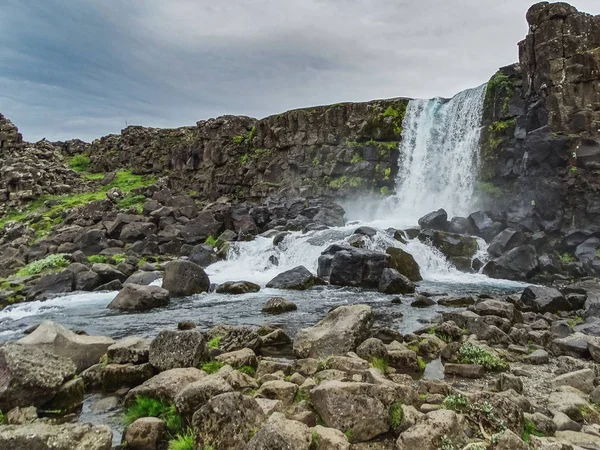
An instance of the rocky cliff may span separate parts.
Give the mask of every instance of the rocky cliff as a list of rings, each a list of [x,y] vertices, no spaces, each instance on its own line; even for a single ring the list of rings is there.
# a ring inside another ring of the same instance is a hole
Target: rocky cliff
[[[600,17],[579,12],[569,4],[541,2],[531,7],[527,14],[530,29],[526,39],[519,44],[519,63],[502,69],[489,81],[486,99],[482,140],[481,190],[487,198],[487,204],[497,210],[506,210],[508,223],[525,231],[543,231],[555,235],[577,228],[589,227],[599,223],[600,215],[599,175],[600,161]],[[590,228],[588,238],[594,232]]]

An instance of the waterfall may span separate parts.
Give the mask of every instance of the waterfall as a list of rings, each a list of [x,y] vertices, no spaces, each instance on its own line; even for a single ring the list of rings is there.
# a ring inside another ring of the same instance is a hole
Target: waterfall
[[[437,98],[426,100],[410,100],[403,124],[403,139],[400,147],[399,170],[396,182],[397,202],[405,218],[409,215],[414,224],[419,217],[443,207],[450,216],[469,214],[471,210],[477,172],[480,135],[486,84],[479,87],[463,91],[449,100]]]

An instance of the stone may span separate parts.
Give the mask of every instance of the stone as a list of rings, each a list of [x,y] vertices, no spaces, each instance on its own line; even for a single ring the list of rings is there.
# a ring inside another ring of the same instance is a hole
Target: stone
[[[12,425],[24,425],[32,423],[38,419],[37,408],[33,407],[17,407],[10,410],[6,415],[6,420],[5,424]]]
[[[139,364],[135,365],[130,363],[124,364],[107,364],[102,373],[102,383],[104,391],[113,392],[118,390],[121,388],[132,388],[140,385],[154,376],[155,372],[151,364],[147,363]]]
[[[268,399],[281,401],[284,406],[288,406],[293,403],[295,395],[298,390],[298,386],[293,383],[281,380],[271,380],[273,381],[268,381],[262,384],[257,392],[257,395]]]
[[[493,257],[499,257],[505,252],[524,244],[526,241],[526,237],[522,232],[508,228],[507,228],[493,238],[488,248],[488,253]]]
[[[487,263],[483,269],[483,273],[491,278],[524,280],[533,276],[538,268],[538,263],[537,254],[535,248],[529,245],[523,245],[510,250],[499,257]]]
[[[391,247],[386,250],[386,253],[390,256],[388,264],[389,264],[389,268],[394,269],[414,283],[422,280],[422,278],[419,267],[413,256],[409,253],[399,248]]]
[[[289,270],[278,275],[267,283],[266,287],[268,288],[294,290],[304,290],[311,289],[315,284],[315,278],[313,274],[303,266],[299,266]]]
[[[91,270],[99,275],[101,284],[106,284],[117,280],[122,284],[127,278],[127,276],[121,272],[115,267],[109,264],[99,263],[93,263]]]
[[[181,391],[177,395],[174,402],[179,413],[186,417],[190,417],[213,397],[225,393],[234,391],[231,385],[221,376],[217,374],[206,377],[199,381],[189,384]]]
[[[557,431],[555,435],[558,441],[567,444],[569,444],[577,448],[593,449],[600,448],[600,436],[580,432],[572,431]]]
[[[396,443],[396,450],[438,450],[439,444],[444,437],[450,440],[454,445],[461,446],[466,440],[460,418],[455,412],[447,410],[438,410],[427,414],[413,426],[409,428],[401,434]]]
[[[217,293],[222,294],[238,295],[250,293],[255,293],[260,291],[260,285],[246,281],[237,281],[235,282],[226,282],[218,286],[216,290]]]
[[[515,316],[515,307],[510,303],[498,300],[486,300],[479,302],[473,307],[473,311],[477,314],[481,316],[487,316],[491,315],[507,319],[512,322]]]
[[[127,429],[124,438],[128,449],[137,450],[160,450],[166,438],[167,427],[164,421],[160,419],[152,417],[145,417],[135,420]]]
[[[444,371],[446,375],[456,375],[465,378],[481,378],[485,373],[485,369],[483,366],[475,364],[458,364],[446,363],[444,366]]]
[[[312,433],[307,425],[294,420],[290,420],[286,419],[285,415],[280,413],[274,413],[267,421],[263,427],[254,435],[245,448],[247,450],[278,450],[282,449],[291,450],[311,450]]]
[[[493,220],[489,212],[478,211],[469,215],[467,219],[468,221],[468,227],[470,234],[478,236],[486,240],[486,242],[490,242],[501,230],[501,225]]]
[[[556,431],[581,431],[582,425],[572,420],[565,414],[561,412],[557,412],[554,416],[553,421]]]
[[[554,435],[556,430],[556,426],[553,420],[543,414],[537,412],[532,414],[528,413],[524,413],[524,418],[532,422],[535,426],[537,431],[545,435],[550,436]]]
[[[522,303],[531,308],[534,312],[543,313],[549,312],[552,313],[556,313],[560,311],[571,311],[571,305],[562,294],[561,292],[554,288],[541,286],[528,286],[523,292],[521,299]]]
[[[330,284],[340,286],[362,287],[369,288],[377,288],[384,269],[388,267],[390,256],[384,253],[335,244],[328,247],[320,256],[318,262],[318,270],[317,275],[321,278],[328,280]]]
[[[312,327],[299,330],[294,340],[294,350],[299,358],[323,358],[333,355],[341,355],[355,350],[357,346],[367,338],[373,320],[371,307],[364,305],[340,306],[328,313],[325,318]]]
[[[423,242],[428,243],[436,248],[449,259],[453,261],[459,260],[462,258],[469,262],[468,266],[470,267],[470,262],[476,253],[478,249],[477,239],[473,237],[449,233],[443,231],[427,230],[419,234],[418,239]]]
[[[340,431],[333,428],[329,428],[318,425],[313,428],[313,431],[318,437],[315,450],[350,450],[350,444],[344,434]]]
[[[148,362],[149,358],[149,350],[152,340],[138,337],[129,337],[116,342],[116,343],[107,348],[107,359],[109,364],[125,364],[129,363],[136,364],[142,364]]]
[[[554,386],[571,386],[587,394],[591,394],[594,389],[594,382],[595,374],[590,368],[581,370],[561,375],[555,378],[553,381]]]
[[[577,358],[590,358],[590,353],[588,347],[589,336],[577,332],[572,335],[561,339],[555,339],[551,342],[550,347],[551,351],[557,356],[565,355]]]
[[[41,422],[37,422],[27,425],[10,425],[0,427],[0,448],[9,450],[110,450],[112,446],[112,432],[109,426],[94,426],[90,424],[71,424],[53,425]]]
[[[202,333],[195,330],[179,331],[164,330],[160,332],[156,338],[152,341],[149,351],[149,361],[154,367],[160,371],[170,370],[175,368],[198,367],[201,362],[206,360],[208,356],[208,350],[206,341]]]
[[[261,427],[265,419],[263,411],[254,398],[245,396],[238,392],[232,392],[218,395],[212,398],[199,410],[193,416],[192,423],[197,429],[197,445],[211,445],[217,448],[236,450],[243,450],[255,431]],[[204,443],[204,437],[208,439]]]
[[[529,450],[529,447],[522,439],[509,429],[506,429],[499,434],[495,438],[496,446],[495,444],[495,449],[502,450]]]
[[[60,273],[45,275],[41,277],[29,291],[26,298],[30,301],[37,300],[45,300],[57,294],[61,294],[73,292],[75,288],[75,275],[70,271],[66,270]]]
[[[125,397],[125,403],[130,404],[138,396],[143,396],[173,403],[177,395],[188,385],[201,380],[206,376],[205,372],[195,368],[180,368],[165,371],[158,374],[148,380],[141,385],[130,390]]]
[[[64,414],[72,412],[78,409],[83,404],[84,396],[84,381],[80,377],[75,379],[71,380],[62,385],[52,399],[47,403],[42,406],[42,409],[52,411],[60,411]]]
[[[49,321],[44,321],[34,332],[19,340],[18,344],[34,347],[61,356],[71,359],[76,366],[78,373],[97,363],[101,357],[105,354],[108,348],[115,343],[113,339],[101,336],[96,336],[80,335],[73,332],[56,323]]]
[[[420,218],[418,221],[419,226],[423,229],[427,230],[431,229],[436,230],[445,230],[449,224],[447,223],[448,215],[444,209],[440,209],[430,213]]]
[[[311,390],[310,395],[314,407],[327,426],[345,431],[352,430],[352,442],[365,442],[390,430],[389,415],[390,408],[396,399],[396,391],[388,386],[365,383],[334,381],[325,381]]]
[[[499,391],[505,391],[511,389],[520,394],[524,393],[523,392],[523,382],[520,377],[506,373],[501,373],[497,381],[496,386]]]
[[[247,348],[239,350],[222,354],[215,357],[216,360],[229,365],[235,368],[240,368],[244,366],[248,366],[256,368],[258,364],[257,360],[256,355],[253,350]]]
[[[262,308],[262,312],[269,314],[274,314],[274,315],[297,310],[297,305],[283,298],[272,298],[266,302]]]
[[[524,360],[530,364],[537,365],[548,364],[550,358],[548,352],[539,348],[532,353],[524,357]]]
[[[210,286],[210,281],[203,269],[199,266],[189,261],[177,260],[166,264],[164,268],[165,272],[162,285],[162,288],[167,290],[172,297],[184,297],[207,292]]]
[[[371,361],[375,358],[379,358],[385,360],[387,357],[388,351],[386,347],[382,341],[378,339],[374,338],[369,338],[364,341],[360,344],[356,350],[357,355],[367,361]]]
[[[379,292],[386,294],[403,294],[414,293],[416,289],[416,285],[395,269],[387,268],[383,270],[378,287]]]
[[[142,311],[169,305],[169,291],[158,286],[150,286],[130,284],[126,284],[123,288],[107,307],[110,309],[117,309],[123,311]]]
[[[125,280],[124,285],[129,283],[138,285],[142,285],[146,286],[161,278],[162,274],[157,271],[137,271],[131,275]]]

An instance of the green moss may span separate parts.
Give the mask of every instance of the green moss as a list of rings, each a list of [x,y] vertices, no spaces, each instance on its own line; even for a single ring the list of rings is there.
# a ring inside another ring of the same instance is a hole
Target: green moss
[[[515,91],[514,81],[508,76],[500,72],[498,72],[488,83],[486,91],[485,104],[488,105],[493,104],[495,110],[496,102],[498,100],[502,101],[502,110],[505,115],[508,111],[509,102]]]
[[[419,370],[422,372],[424,372],[426,368],[426,364],[427,365],[423,358],[419,356],[417,356],[417,361]]]
[[[59,271],[70,264],[66,258],[66,254],[52,254],[40,260],[31,263],[19,270],[16,274],[16,276],[29,276],[39,274],[45,272],[52,272]]]
[[[389,180],[391,176],[391,168],[386,168],[384,172],[384,180]]]
[[[564,254],[559,255],[559,258],[562,263],[569,263],[574,262],[574,257],[571,255],[567,253],[562,253]]]
[[[256,369],[250,366],[246,365],[236,370],[247,375],[253,377],[256,375]]]
[[[360,187],[363,183],[363,179],[359,177],[354,177],[342,176],[333,179],[329,183],[329,188],[338,190],[344,188],[356,188]]]
[[[318,167],[320,164],[320,162],[318,158],[316,157],[312,160],[312,164],[314,167]]]
[[[143,206],[146,200],[146,197],[142,195],[138,195],[128,194],[122,199],[117,202],[117,206],[119,209],[123,209],[136,208],[139,214],[143,211]]]
[[[89,155],[85,154],[79,154],[72,157],[68,159],[68,164],[71,169],[78,172],[87,172],[91,165],[91,161]]]
[[[364,161],[364,160],[360,154],[356,153],[352,156],[351,163],[354,164],[359,163]]]
[[[317,431],[315,430],[313,430],[311,434],[311,441],[310,448],[311,450],[316,449],[319,447],[320,439],[320,437]]]
[[[298,389],[294,397],[294,403],[299,403],[303,401],[309,402],[310,401],[310,397],[306,390]]]
[[[403,420],[403,411],[401,403],[393,403],[390,408],[389,417],[390,423],[392,430],[396,430],[400,428]]]
[[[7,423],[7,419],[5,415],[3,413],[1,409],[0,411],[0,425],[3,425]]]
[[[245,137],[241,135],[238,135],[233,137],[233,143],[236,144],[240,144],[244,143]]]
[[[217,248],[218,240],[211,235],[209,235],[209,237],[205,240],[205,244],[207,244],[214,248]]]
[[[354,440],[354,434],[352,429],[350,428],[344,432],[344,434],[348,441],[352,443]]]
[[[208,348],[218,348],[221,340],[222,338],[222,336],[218,336],[220,337],[216,337],[208,341]]]
[[[164,421],[167,427],[168,432],[172,435],[176,435],[182,432],[182,418],[178,415],[174,405],[151,398],[142,396],[138,396],[132,404],[125,410],[124,417],[124,424],[126,428],[138,419],[146,417],[155,417]]]
[[[205,363],[201,365],[201,370],[202,370],[209,374],[213,374],[219,371],[224,365],[222,362],[214,360],[215,361],[210,361]]]
[[[240,157],[240,161],[242,165],[246,165],[250,157],[250,155],[248,154],[244,154]]]
[[[370,366],[379,370],[384,373],[388,367],[388,365],[385,359],[377,357],[373,357],[370,362]]]
[[[524,425],[522,434],[522,438],[524,442],[529,443],[530,437],[531,436],[543,437],[545,435],[544,434],[538,431],[534,423],[530,420],[526,418],[524,420]]]
[[[88,262],[93,264],[95,263],[99,263],[103,264],[107,263],[107,257],[102,255],[93,255],[88,257]]]
[[[466,397],[459,393],[447,396],[443,401],[442,406],[446,409],[458,412],[459,413],[463,413],[469,410],[470,406],[468,401]]]
[[[483,193],[489,196],[497,198],[501,197],[503,194],[502,190],[490,182],[485,182],[483,181],[478,183],[478,190]]]
[[[119,265],[127,260],[127,255],[121,253],[119,254],[113,255],[111,258],[115,264]]]

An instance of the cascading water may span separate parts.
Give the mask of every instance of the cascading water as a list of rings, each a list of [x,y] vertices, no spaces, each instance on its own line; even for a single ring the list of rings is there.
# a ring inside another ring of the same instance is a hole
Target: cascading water
[[[486,85],[463,91],[448,101],[438,98],[427,100],[413,100],[409,102],[403,125],[404,129],[402,142],[400,148],[399,171],[396,183],[397,198],[400,210],[415,223],[418,218],[434,210],[443,208],[451,215],[464,215],[471,212],[478,160],[479,142]]]

